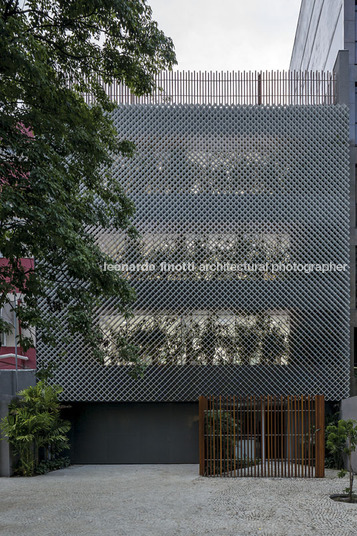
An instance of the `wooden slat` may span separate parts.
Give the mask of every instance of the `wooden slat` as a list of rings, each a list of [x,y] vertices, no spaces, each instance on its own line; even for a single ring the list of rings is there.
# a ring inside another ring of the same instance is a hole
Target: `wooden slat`
[[[265,408],[263,405],[263,398],[261,395],[260,400],[260,415],[261,415],[260,419],[261,423],[260,425],[261,429],[260,431],[261,437],[260,436],[261,462],[261,476],[265,476],[265,451],[264,453],[265,445],[265,421],[264,423],[265,415]]]
[[[257,397],[253,396],[199,397],[199,475],[228,477],[239,476],[300,477],[324,477],[324,399],[322,395],[312,398],[308,396],[272,396],[268,395]],[[257,444],[261,444],[261,451],[258,456]],[[240,450],[240,456],[236,455]]]
[[[237,397],[233,396],[233,475],[236,476],[236,468],[237,470],[236,463],[236,459],[237,443],[236,416],[236,398]]]
[[[269,478],[270,474],[270,465],[271,457],[270,442],[271,444],[270,431],[271,427],[270,426],[270,413],[269,396],[267,396],[267,403],[266,408],[267,406],[266,424],[267,434],[266,432],[267,452],[267,466],[268,472],[267,470],[268,475],[267,475]]]
[[[216,474],[216,434],[215,425],[216,427],[215,420],[215,399],[213,395],[212,397],[212,422],[213,438],[212,442],[213,448],[213,476],[217,475]]]
[[[324,469],[325,447],[325,434],[324,429],[325,425],[324,420],[324,395],[316,395],[315,399],[316,431],[316,447],[315,476],[318,478],[324,478]]]
[[[212,476],[213,473],[212,466],[213,447],[212,442],[212,434],[209,434],[208,442],[209,446],[208,448],[209,452],[208,451],[209,463],[207,469],[208,476]],[[208,397],[208,414],[207,421],[208,419],[210,424],[209,429],[211,429],[212,423],[212,397]],[[207,434],[208,436],[208,431]]]
[[[250,421],[250,413],[251,415],[249,397],[247,397],[246,402],[246,420],[247,424],[246,439],[244,450],[245,454],[246,472],[249,477],[250,475],[250,459],[251,455],[250,448],[250,436],[251,432]]]
[[[222,452],[222,398],[223,397],[219,396],[219,448],[220,472],[220,476],[222,476],[223,468],[223,462],[222,457],[223,459]]]
[[[305,414],[305,407],[304,398],[302,394],[301,397],[301,446],[302,444],[301,450],[302,462],[301,460],[302,466],[302,476],[306,477],[306,472],[305,453],[306,444],[305,437],[305,432],[304,427],[305,417],[304,412]]]
[[[278,476],[277,456],[277,411],[276,400],[276,396],[274,396],[274,418],[273,416],[274,422],[274,476]]]
[[[310,470],[311,472],[311,419],[311,398],[309,395],[307,402],[307,414],[308,418],[307,431],[307,442],[308,448],[307,455],[308,475],[309,478],[311,475]]]
[[[230,465],[229,461],[230,457],[230,443],[231,445],[230,436],[230,428],[229,417],[230,413],[229,408],[229,397],[228,399],[228,403],[225,409],[226,409],[226,437],[224,438],[225,446],[225,454],[227,458],[226,461],[226,470],[227,476],[231,476],[229,475],[230,469]]]
[[[284,405],[283,396],[280,396],[280,458],[281,476],[285,476],[284,473]]]
[[[290,398],[288,395],[287,400],[287,421],[288,419],[287,426],[287,457],[288,473],[288,477],[290,477],[291,455],[291,425],[290,404]]]
[[[256,399],[254,395],[253,400],[253,405],[254,409],[253,414],[253,429],[254,439],[253,443],[254,447],[254,477],[258,476],[257,475],[257,432],[256,428],[257,422],[256,423],[257,411]],[[259,471],[259,466],[258,469]]]
[[[292,418],[291,422],[292,426],[292,475],[297,478],[297,458],[296,454],[297,450],[296,431],[297,420],[296,415],[296,396],[292,396]]]
[[[240,421],[239,442],[239,447],[240,447],[238,451],[239,453],[239,476],[243,475],[242,474],[242,443],[243,433],[244,423],[243,419],[242,402],[242,397],[239,397],[239,409]]]
[[[199,461],[200,475],[204,477],[205,471],[205,425],[204,427],[205,421],[205,412],[207,409],[207,399],[201,395],[199,398]]]

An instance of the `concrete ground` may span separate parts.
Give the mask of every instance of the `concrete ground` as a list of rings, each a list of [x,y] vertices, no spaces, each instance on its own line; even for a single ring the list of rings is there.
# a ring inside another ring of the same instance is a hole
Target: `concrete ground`
[[[108,466],[74,466],[42,476],[31,478],[0,478],[0,534],[6,536],[188,536],[311,536],[355,536],[357,532],[357,505],[336,503],[329,498],[329,494],[341,492],[347,484],[347,478],[337,479],[335,471],[327,471],[326,479],[206,478],[198,477],[198,467],[193,465],[176,465]]]

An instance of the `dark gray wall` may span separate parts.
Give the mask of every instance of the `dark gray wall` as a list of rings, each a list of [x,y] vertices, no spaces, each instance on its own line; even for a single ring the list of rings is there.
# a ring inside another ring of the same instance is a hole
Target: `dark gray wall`
[[[63,416],[71,421],[72,426],[70,434],[71,449],[70,454],[71,462],[75,464],[88,464],[181,463],[198,463],[198,403],[130,403],[75,403],[63,411]]]

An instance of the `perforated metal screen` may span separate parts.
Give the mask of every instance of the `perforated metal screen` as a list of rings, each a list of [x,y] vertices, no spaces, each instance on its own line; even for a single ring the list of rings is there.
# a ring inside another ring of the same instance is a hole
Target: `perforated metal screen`
[[[119,364],[108,349],[108,359],[104,365],[97,363],[79,342],[71,346],[69,356],[62,361],[55,378],[64,388],[63,398],[68,400],[121,401],[195,401],[199,395],[324,394],[327,399],[338,399],[349,395],[349,215],[348,112],[344,106],[295,106],[121,105],[113,113],[119,137],[134,140],[138,151],[133,159],[121,158],[115,164],[114,173],[136,206],[136,226],[142,236],[135,242],[116,232],[95,230],[95,235],[102,248],[112,255],[124,277],[128,278],[137,291],[134,317],[128,320],[115,313],[115,303],[110,303],[98,310],[98,321],[108,333],[122,333],[138,347],[148,367],[144,379],[134,380],[128,374],[128,365]],[[62,355],[62,348],[52,351],[38,341],[38,357],[41,365]]]

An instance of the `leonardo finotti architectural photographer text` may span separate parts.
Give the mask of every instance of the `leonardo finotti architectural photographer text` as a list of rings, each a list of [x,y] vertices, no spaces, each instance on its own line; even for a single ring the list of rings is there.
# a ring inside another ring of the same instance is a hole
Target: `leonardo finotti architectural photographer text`
[[[308,263],[304,264],[300,263],[271,263],[267,262],[262,264],[245,262],[240,264],[228,263],[203,263],[197,264],[192,262],[174,263],[163,262],[156,264],[145,262],[147,263],[115,264],[110,264],[104,263],[103,271],[132,272],[193,272],[197,271],[202,272],[235,272],[242,273],[263,272],[270,273],[293,272],[306,273],[317,272],[321,273],[336,272],[343,272],[347,271],[347,264],[330,263],[318,264]]]

